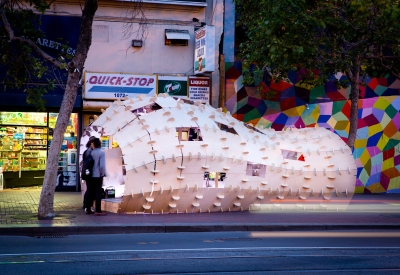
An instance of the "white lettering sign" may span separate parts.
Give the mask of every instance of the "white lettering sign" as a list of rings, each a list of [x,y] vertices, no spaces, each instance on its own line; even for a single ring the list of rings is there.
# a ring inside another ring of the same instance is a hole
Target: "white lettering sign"
[[[205,26],[195,32],[195,36],[196,40],[195,42],[194,69],[194,74],[200,74],[206,72],[213,72],[215,69],[215,26]]]
[[[85,73],[85,90],[84,98],[89,99],[111,99],[129,97],[133,98],[139,95],[153,96],[156,91],[157,76],[153,75],[139,75],[95,73]]]
[[[203,103],[209,102],[210,98],[210,80],[209,78],[199,77],[189,77],[189,99],[195,101],[199,101]]]

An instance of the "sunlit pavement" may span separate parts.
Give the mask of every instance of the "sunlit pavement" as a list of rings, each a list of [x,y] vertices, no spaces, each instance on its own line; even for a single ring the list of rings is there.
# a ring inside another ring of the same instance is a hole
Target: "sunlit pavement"
[[[322,203],[318,201],[306,204],[290,203],[283,204],[274,202],[267,205],[260,205],[257,210],[234,212],[171,214],[119,214],[109,213],[105,216],[86,215],[82,208],[82,197],[80,192],[56,192],[54,201],[55,219],[49,220],[38,220],[36,216],[41,189],[40,187],[0,190],[0,234],[7,235],[45,235],[64,234],[121,233],[196,232],[227,231],[289,231],[310,229],[319,230],[327,230],[400,229],[400,194],[354,194],[349,204]]]
[[[322,212],[320,213],[333,212],[360,213],[396,213],[400,214],[400,201],[394,201],[381,200],[377,198],[372,198],[364,200],[351,201],[350,204],[330,203],[320,203],[298,204],[292,203],[280,204],[274,203],[262,205],[258,207],[253,207],[251,210],[258,212],[266,213],[271,212],[283,213],[285,212],[290,213],[302,211],[309,212]],[[386,195],[392,197],[396,197],[400,199],[400,196],[396,195]],[[355,195],[356,199],[362,196],[369,196],[368,195]]]

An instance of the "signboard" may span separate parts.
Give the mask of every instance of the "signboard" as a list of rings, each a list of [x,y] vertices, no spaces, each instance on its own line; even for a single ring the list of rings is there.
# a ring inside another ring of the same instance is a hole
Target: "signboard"
[[[199,74],[207,72],[213,72],[215,69],[215,26],[205,26],[195,31],[195,47],[194,70],[194,75]]]
[[[40,15],[38,19],[40,18],[41,22],[40,29],[45,35],[37,38],[36,43],[40,45],[48,53],[54,57],[58,57],[58,54],[62,53],[64,57],[67,57],[66,54],[74,56],[78,42],[81,23],[81,16],[70,16],[48,15]]]
[[[158,76],[158,94],[164,93],[168,93],[171,96],[179,97],[183,97],[187,98],[188,90],[188,79],[186,76],[182,77],[178,76]]]
[[[56,191],[75,191],[76,189],[76,172],[72,171],[59,171],[57,172]]]
[[[85,88],[84,99],[114,99],[128,97],[134,98],[138,95],[142,95],[153,96],[156,92],[157,75],[139,75],[102,73],[91,73],[85,72]]]
[[[47,126],[47,113],[41,112],[43,113],[37,112],[0,112],[0,124],[7,125],[22,125],[43,126]]]
[[[200,101],[203,103],[209,102],[210,98],[210,79],[206,77],[189,77],[189,99],[195,101]]]

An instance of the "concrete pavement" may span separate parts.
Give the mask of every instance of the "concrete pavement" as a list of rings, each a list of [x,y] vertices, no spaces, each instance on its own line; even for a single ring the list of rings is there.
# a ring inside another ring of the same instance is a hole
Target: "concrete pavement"
[[[0,191],[0,235],[55,236],[77,234],[101,234],[187,232],[228,231],[268,231],[299,230],[400,230],[400,194],[355,194],[349,206],[346,211],[337,211],[334,206],[324,210],[302,209],[293,204],[293,210],[282,210],[273,205],[261,211],[253,211],[209,213],[169,214],[119,214],[109,213],[105,216],[86,215],[82,208],[82,197],[80,192],[56,192],[54,202],[54,208],[56,212],[56,218],[52,220],[38,220],[36,216],[41,189],[40,187],[29,187],[31,188],[9,189]]]

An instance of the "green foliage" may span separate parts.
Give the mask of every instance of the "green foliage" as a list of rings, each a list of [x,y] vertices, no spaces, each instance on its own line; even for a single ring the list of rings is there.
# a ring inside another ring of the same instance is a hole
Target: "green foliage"
[[[8,33],[4,26],[4,23],[0,21],[0,66],[5,75],[0,76],[0,81],[4,83],[5,89],[22,89],[28,93],[27,100],[28,104],[33,104],[40,110],[44,110],[45,102],[42,97],[44,93],[55,88],[55,82],[62,72],[47,62],[36,53],[28,44],[17,41],[11,41]],[[38,11],[43,13],[50,7],[48,2],[40,0],[31,0],[27,1],[11,1],[3,8],[8,21],[13,29],[14,35],[28,39],[35,42],[40,38],[46,37],[40,29],[41,21],[41,17],[30,9],[21,8],[21,4],[25,2]],[[66,49],[67,45],[61,46]],[[31,85],[34,83],[38,85]]]
[[[37,10],[42,13],[43,13],[48,9],[49,9],[51,3],[55,1],[54,0],[49,3],[45,2],[47,1],[39,0],[30,0],[25,2],[28,2],[30,6],[32,6]]]
[[[382,0],[240,0],[235,0],[238,13],[238,23],[240,28],[245,29],[248,40],[240,45],[244,69],[244,84],[254,84],[254,75],[259,75],[267,71],[278,81],[286,78],[289,71],[294,70],[307,69],[302,79],[306,83],[312,85],[320,85],[328,80],[328,76],[340,72],[351,72],[356,63],[355,58],[361,60],[361,75],[378,76],[384,76],[390,74],[398,77],[400,70],[400,34],[400,10],[399,1]],[[338,86],[349,86],[348,82],[336,82]]]
[[[55,86],[53,81],[52,83],[52,80],[48,79],[48,83],[45,85],[41,85],[29,86],[23,91],[28,93],[27,99],[27,103],[35,105],[39,111],[44,111],[45,109],[44,107],[46,103],[42,96],[48,92],[48,90],[54,90]]]

